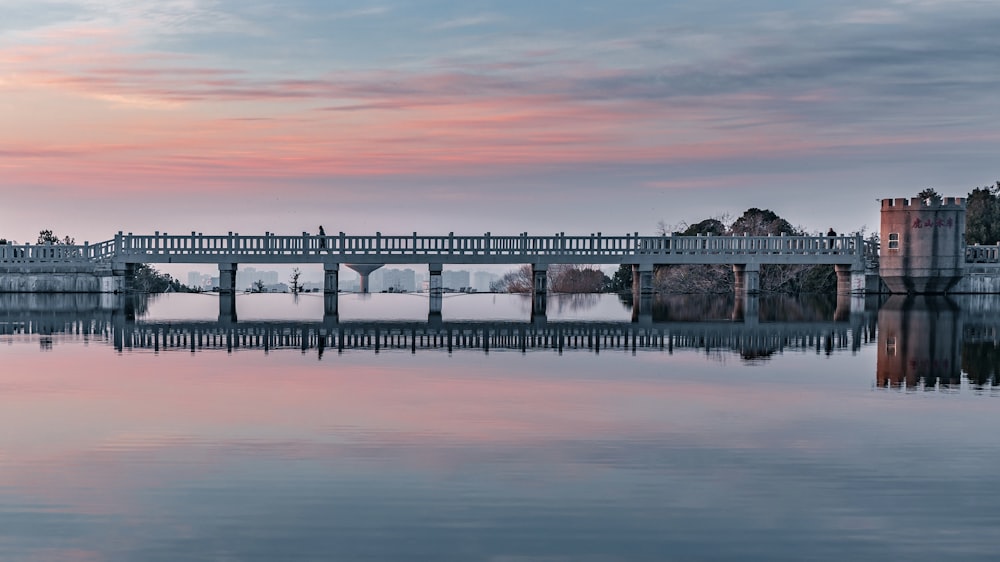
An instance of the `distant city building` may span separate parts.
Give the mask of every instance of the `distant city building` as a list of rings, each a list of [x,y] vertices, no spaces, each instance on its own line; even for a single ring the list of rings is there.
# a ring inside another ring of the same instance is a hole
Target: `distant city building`
[[[500,279],[500,276],[496,274],[482,271],[477,271],[473,273],[473,281],[472,286],[476,291],[483,292],[489,292],[491,283]]]
[[[442,271],[442,285],[447,290],[459,291],[464,288],[467,289],[471,286],[470,279],[470,272],[463,270],[458,271]]]
[[[416,291],[416,276],[414,270],[410,269],[390,269],[382,271],[381,279],[381,286],[380,291],[407,292],[412,292]]]
[[[257,281],[261,281],[265,286],[279,283],[279,275],[277,271],[260,271],[251,267],[237,269],[236,286],[241,289],[252,288]]]

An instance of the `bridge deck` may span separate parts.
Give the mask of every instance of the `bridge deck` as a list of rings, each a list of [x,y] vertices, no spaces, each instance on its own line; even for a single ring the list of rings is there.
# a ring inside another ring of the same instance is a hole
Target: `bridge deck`
[[[489,233],[479,236],[421,236],[416,234],[399,236],[349,236],[343,233],[333,236],[300,235],[286,236],[271,234],[245,236],[233,233],[224,235],[172,235],[165,233],[142,235],[120,233],[113,239],[93,245],[75,246],[0,246],[0,263],[17,264],[90,261],[122,263],[245,263],[402,264],[425,263],[476,264],[556,263],[619,264],[842,264],[861,265],[877,261],[877,246],[857,236],[637,236],[605,236],[600,233],[584,236],[567,236],[561,233],[553,236],[495,236]]]

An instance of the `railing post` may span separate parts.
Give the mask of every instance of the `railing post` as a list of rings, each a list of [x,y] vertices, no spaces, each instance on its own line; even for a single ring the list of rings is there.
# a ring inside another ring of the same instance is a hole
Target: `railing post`
[[[485,255],[491,255],[491,245],[492,241],[490,232],[486,232],[484,236],[484,246],[483,250]]]
[[[303,230],[302,235],[302,242],[301,255],[306,256],[308,253],[308,248],[309,234]]]

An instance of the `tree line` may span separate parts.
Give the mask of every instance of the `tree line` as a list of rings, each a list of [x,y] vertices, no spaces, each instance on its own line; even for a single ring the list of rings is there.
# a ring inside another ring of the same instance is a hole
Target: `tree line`
[[[707,218],[696,222],[670,226],[660,221],[657,230],[658,235],[767,236],[789,236],[810,235],[804,228],[794,226],[771,210],[753,207],[732,221],[726,216]],[[730,265],[669,265],[657,267],[654,272],[654,286],[660,293],[726,293],[733,290],[734,276]],[[762,292],[791,294],[836,292],[836,275],[832,265],[761,265],[760,286]],[[966,196],[966,244],[1000,245],[1000,180],[993,186],[976,187]],[[574,266],[549,266],[549,288],[556,292],[630,292],[632,287],[631,265],[623,265],[609,277],[590,267]],[[507,274],[490,286],[493,291],[525,293],[532,290],[531,266],[524,266]],[[916,195],[923,199],[937,199],[941,197],[936,190],[927,188]],[[878,232],[867,234],[867,240],[879,242]]]

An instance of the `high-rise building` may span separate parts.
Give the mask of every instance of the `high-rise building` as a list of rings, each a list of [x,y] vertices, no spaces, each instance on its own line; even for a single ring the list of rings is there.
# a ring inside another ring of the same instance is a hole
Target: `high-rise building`
[[[382,285],[380,290],[398,292],[412,292],[416,290],[416,279],[414,270],[410,269],[389,269],[383,271],[382,278]]]
[[[442,284],[444,288],[456,291],[459,291],[464,288],[468,289],[471,286],[470,281],[470,272],[463,270],[457,271],[442,271]]]
[[[500,279],[499,275],[493,273],[481,271],[477,271],[473,273],[473,281],[472,286],[476,291],[483,292],[489,292],[491,283]]]

